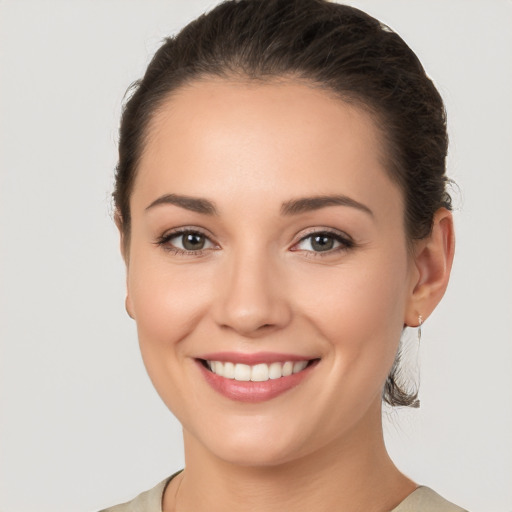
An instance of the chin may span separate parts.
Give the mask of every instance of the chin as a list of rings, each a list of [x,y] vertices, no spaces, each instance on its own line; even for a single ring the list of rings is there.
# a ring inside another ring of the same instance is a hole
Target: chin
[[[282,465],[306,456],[313,449],[311,435],[307,434],[308,428],[299,426],[298,422],[286,425],[286,421],[281,418],[269,417],[259,416],[231,418],[231,421],[215,421],[211,417],[208,430],[198,429],[191,435],[185,431],[186,447],[194,445],[202,451],[208,452],[216,458],[230,464],[248,467],[269,467]]]
[[[228,463],[239,466],[250,467],[273,467],[285,464],[299,457],[299,455],[294,447],[281,444],[281,443],[256,442],[242,442],[225,444],[223,443],[217,443],[212,447],[211,452],[220,459]]]

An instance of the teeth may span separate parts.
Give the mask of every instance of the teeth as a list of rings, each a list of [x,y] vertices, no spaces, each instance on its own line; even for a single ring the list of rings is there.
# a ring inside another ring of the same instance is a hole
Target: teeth
[[[298,361],[300,362],[295,362],[293,365],[293,372],[294,374],[304,370],[307,365],[307,361]]]
[[[225,362],[224,364],[223,373],[223,377],[230,379],[234,379],[235,377],[235,365],[231,362]]]
[[[231,362],[211,361],[206,362],[209,369],[214,373],[222,377],[239,381],[245,381],[262,382],[283,377],[289,376],[304,370],[310,361],[306,361],[294,362],[288,361],[283,363],[277,362],[271,363],[270,365],[263,363],[252,366],[244,364],[235,364]]]
[[[276,363],[272,363],[268,368],[268,377],[271,379],[277,379],[283,376],[283,366],[281,363],[277,362]],[[263,365],[266,366],[268,365]]]
[[[240,381],[250,381],[251,379],[251,368],[249,365],[241,364],[236,364],[234,370],[234,379]]]
[[[267,381],[269,378],[269,366],[266,364],[258,364],[254,366],[253,366],[251,370],[251,376],[250,380],[252,381],[259,382]]]
[[[293,372],[293,363],[291,362],[285,362],[283,366],[282,373],[283,376],[288,376],[292,374]]]

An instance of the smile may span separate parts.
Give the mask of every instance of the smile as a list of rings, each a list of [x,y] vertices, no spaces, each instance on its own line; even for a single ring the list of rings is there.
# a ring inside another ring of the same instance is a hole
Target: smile
[[[289,376],[300,372],[306,368],[309,362],[305,360],[296,362],[288,361],[283,363],[279,362],[275,362],[268,364],[262,363],[251,366],[246,364],[236,364],[231,362],[211,361],[206,361],[207,367],[215,374],[228,379],[233,379],[239,381],[263,382]]]
[[[210,357],[203,359],[195,359],[206,381],[212,389],[230,400],[253,403],[266,401],[274,398],[297,386],[304,381],[317,365],[321,359],[303,359],[295,356],[283,357],[281,361],[277,360],[278,355],[266,356],[267,362],[262,362],[262,354],[254,356],[243,356],[231,357],[230,359],[244,360],[244,362],[229,361],[227,357]]]

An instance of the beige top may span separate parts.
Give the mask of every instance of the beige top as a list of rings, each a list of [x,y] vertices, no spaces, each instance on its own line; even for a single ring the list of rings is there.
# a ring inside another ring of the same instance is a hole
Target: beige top
[[[421,486],[414,490],[409,496],[390,512],[468,512],[463,509],[447,501],[431,489],[425,486]],[[162,500],[164,491],[167,485],[175,475],[173,475],[160,483],[150,490],[139,494],[136,498],[129,502],[105,509],[99,512],[162,512]]]

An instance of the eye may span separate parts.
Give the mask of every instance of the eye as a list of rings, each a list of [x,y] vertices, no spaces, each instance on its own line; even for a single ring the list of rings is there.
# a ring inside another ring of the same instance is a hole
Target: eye
[[[337,250],[341,250],[351,248],[354,244],[352,240],[337,233],[327,232],[314,232],[303,238],[294,246],[293,250],[309,251],[318,253],[325,252],[334,252]]]
[[[215,244],[204,234],[198,231],[190,230],[181,230],[183,231],[172,232],[161,237],[157,242],[158,245],[163,246],[167,249],[180,253],[191,253],[216,248]]]

